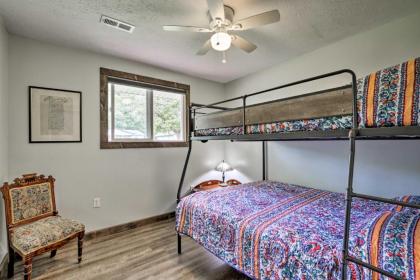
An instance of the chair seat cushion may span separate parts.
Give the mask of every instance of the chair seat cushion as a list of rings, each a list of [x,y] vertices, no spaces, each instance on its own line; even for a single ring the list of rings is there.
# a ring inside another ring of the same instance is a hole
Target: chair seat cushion
[[[84,231],[84,225],[76,221],[60,217],[61,216],[49,216],[51,217],[44,218],[29,224],[27,224],[14,228],[11,234],[11,242],[15,248],[23,255],[27,255],[39,249],[63,240],[79,232]]]

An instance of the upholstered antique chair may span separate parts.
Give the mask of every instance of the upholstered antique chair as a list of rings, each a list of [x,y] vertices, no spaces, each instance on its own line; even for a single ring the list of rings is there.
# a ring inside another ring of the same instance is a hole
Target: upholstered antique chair
[[[13,184],[4,183],[1,189],[5,203],[5,207],[7,230],[9,253],[8,276],[10,279],[14,274],[14,265],[16,254],[21,255],[24,265],[24,279],[31,279],[32,265],[33,257],[46,252],[51,252],[51,257],[55,256],[57,249],[64,245],[73,238],[78,238],[78,261],[80,264],[82,257],[82,251],[84,232],[84,225],[78,222],[60,217],[57,213],[54,192],[54,183],[55,179],[51,176],[47,177],[43,175],[29,174],[15,179]]]

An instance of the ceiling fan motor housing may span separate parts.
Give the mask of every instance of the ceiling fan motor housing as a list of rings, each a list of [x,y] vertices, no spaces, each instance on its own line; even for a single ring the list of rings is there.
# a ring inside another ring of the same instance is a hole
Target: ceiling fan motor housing
[[[214,30],[224,29],[231,26],[233,22],[234,13],[234,9],[232,7],[225,5],[224,4],[225,20],[217,18],[213,19],[208,11],[208,15],[211,29]]]

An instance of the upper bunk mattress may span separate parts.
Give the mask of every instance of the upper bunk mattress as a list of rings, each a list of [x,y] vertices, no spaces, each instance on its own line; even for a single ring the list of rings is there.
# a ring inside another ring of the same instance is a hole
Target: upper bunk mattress
[[[179,233],[190,236],[212,253],[233,267],[256,279],[341,279],[342,247],[345,218],[344,195],[336,193],[270,181],[264,181],[194,193],[182,199],[176,210],[176,228]],[[420,211],[354,198],[352,210],[350,242],[350,255],[387,270],[406,279],[420,279]],[[380,279],[377,274],[349,262],[348,279]],[[419,197],[407,197],[401,199],[415,203],[420,203]]]
[[[357,101],[358,123],[360,128],[405,126],[418,126],[420,123],[420,57],[373,73],[357,80]],[[352,128],[353,123],[351,115],[345,115],[321,118],[296,120],[265,123],[251,124],[245,126],[246,134],[282,133],[283,132],[325,130],[346,129]],[[231,126],[229,127],[221,127],[202,129],[198,129],[193,132],[195,136],[239,135],[243,134],[243,126]]]
[[[248,125],[245,126],[247,134],[255,134],[276,133],[300,131],[329,130],[352,128],[352,116],[339,116],[337,117],[330,117],[313,119],[303,120],[286,121],[269,123]],[[239,135],[243,134],[243,126],[233,126],[231,127],[214,128],[195,130],[195,136],[206,136],[229,135]]]

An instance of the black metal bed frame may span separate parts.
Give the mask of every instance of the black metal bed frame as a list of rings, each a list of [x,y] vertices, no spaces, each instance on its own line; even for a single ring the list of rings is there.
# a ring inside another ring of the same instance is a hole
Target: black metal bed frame
[[[358,128],[356,75],[352,70],[346,69],[337,71],[328,73],[267,89],[250,94],[224,100],[206,105],[193,103],[188,107],[188,117],[190,121],[188,144],[188,150],[177,192],[177,204],[180,202],[182,189],[189,161],[192,148],[192,141],[197,141],[206,142],[210,140],[251,141],[262,141],[262,179],[266,181],[267,173],[267,141],[276,141],[341,140],[349,140],[350,146],[348,181],[346,193],[345,225],[343,242],[342,259],[342,280],[347,279],[347,268],[348,262],[352,262],[356,264],[391,278],[391,279],[404,280],[400,277],[349,255],[349,242],[351,210],[353,198],[358,198],[376,201],[391,204],[420,209],[420,205],[374,196],[353,192],[353,180],[355,160],[356,144],[356,140],[399,139],[420,139],[420,127],[398,127],[376,128]],[[353,96],[353,108],[352,113],[353,125],[351,129],[342,129],[326,131],[304,131],[264,134],[247,134],[245,118],[246,116],[246,102],[247,98],[269,92],[338,75],[347,74],[351,75]],[[230,108],[219,106],[221,104],[242,99],[243,119],[243,135],[197,136],[193,136],[194,128],[194,121],[198,110],[203,109],[230,110],[236,108]],[[181,236],[178,232],[177,241],[178,254],[181,254]]]

